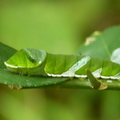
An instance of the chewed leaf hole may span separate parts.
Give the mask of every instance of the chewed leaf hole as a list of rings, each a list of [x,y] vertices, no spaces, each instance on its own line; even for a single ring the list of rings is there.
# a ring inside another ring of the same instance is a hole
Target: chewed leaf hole
[[[120,48],[118,48],[114,50],[111,57],[111,61],[115,62],[116,63],[120,64]]]

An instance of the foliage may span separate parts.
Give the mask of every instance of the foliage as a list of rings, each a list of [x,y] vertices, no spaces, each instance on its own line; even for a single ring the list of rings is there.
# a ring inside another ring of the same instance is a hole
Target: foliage
[[[78,54],[81,53],[87,55],[100,57],[108,59],[110,55],[100,52],[102,49],[98,49],[98,47],[103,47],[101,43],[96,45],[93,41],[94,46],[89,49],[89,46],[80,46],[81,42],[85,40],[86,36],[89,36],[92,32],[97,30],[102,31],[107,28],[111,26],[120,24],[119,18],[120,18],[119,12],[120,10],[120,1],[118,0],[111,1],[105,0],[87,0],[83,1],[77,0],[45,0],[37,1],[39,0],[31,1],[27,0],[21,1],[6,1],[2,0],[0,10],[1,10],[0,33],[0,41],[16,49],[27,48],[31,48],[42,49],[46,51],[51,53],[72,54],[76,52],[79,46]],[[67,120],[65,119],[74,120],[120,120],[120,113],[119,115],[120,108],[120,92],[110,90],[104,91],[81,89],[62,89],[58,86],[57,88],[53,89],[50,88],[46,89],[31,89],[13,90],[7,88],[5,84],[0,84],[0,120],[19,120],[23,119],[28,120]],[[120,37],[115,35],[112,42],[110,46],[114,46],[119,47],[119,41],[115,41]],[[85,84],[75,79],[74,84],[75,88],[79,88],[79,84],[81,83],[80,88],[84,88]],[[67,81],[60,87],[67,88],[65,87],[72,88],[73,86],[73,81],[69,81],[69,86]],[[14,54],[15,51],[11,52],[4,60],[5,60]],[[3,49],[4,51],[1,51],[3,57],[5,57],[4,52],[9,50]],[[114,32],[111,27],[112,32],[108,35],[112,37]],[[99,50],[99,55],[94,53]],[[3,61],[1,62],[3,68],[4,68]],[[91,49],[96,48],[93,50]],[[111,37],[108,38],[111,39]]]
[[[1,76],[0,81],[2,83],[7,84],[12,88],[18,88],[16,89],[24,88],[49,87],[57,86],[62,87],[70,88],[75,88],[79,86],[79,88],[83,87],[87,87],[90,88],[90,84],[88,80],[84,80],[82,81],[76,78],[75,78],[72,80],[69,79],[71,78],[59,78],[43,77],[27,76],[23,76],[16,74],[14,74],[6,70],[4,64],[3,66],[3,61],[7,60],[9,57],[11,55],[15,53],[15,50],[1,43],[0,45],[1,57],[1,68],[0,72]],[[84,52],[83,53],[88,55],[89,54],[95,56],[95,55],[100,57],[101,56],[104,58],[109,59],[112,53],[115,49],[119,48],[119,44],[116,42],[119,41],[119,37],[116,37],[116,41],[113,46],[113,43],[114,37],[119,35],[119,32],[120,26],[116,26],[118,27],[113,27],[106,30],[102,33],[96,32],[91,36],[87,38],[85,45],[79,50]],[[103,80],[101,79],[102,82],[106,84],[108,89],[120,89],[119,85],[119,81],[115,80]],[[58,84],[62,82],[64,82],[63,84]],[[94,46],[98,46],[96,51],[96,47]],[[86,52],[89,50],[89,53]],[[66,83],[66,80],[67,81],[69,82]],[[5,49],[7,50],[4,51],[4,49]],[[3,50],[4,52],[4,54],[3,55]],[[71,83],[72,81],[72,85]]]

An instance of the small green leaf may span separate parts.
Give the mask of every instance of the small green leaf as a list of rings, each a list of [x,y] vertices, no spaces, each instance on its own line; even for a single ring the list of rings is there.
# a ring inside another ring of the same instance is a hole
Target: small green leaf
[[[104,58],[110,60],[112,53],[115,49],[120,48],[120,26],[113,26],[115,27],[111,27],[107,29],[102,32],[97,32],[99,31],[94,32],[92,35],[87,38],[85,44],[81,46],[80,45],[79,52],[82,53],[84,55],[89,55],[93,57],[96,56],[94,57],[99,57]]]

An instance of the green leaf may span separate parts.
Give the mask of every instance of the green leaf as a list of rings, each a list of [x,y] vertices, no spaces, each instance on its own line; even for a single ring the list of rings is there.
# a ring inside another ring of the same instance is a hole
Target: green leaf
[[[69,80],[69,78],[58,78],[42,77],[36,76],[38,77],[34,76],[24,76],[17,74],[9,72],[6,68],[4,64],[4,60],[5,61],[13,55],[16,51],[16,50],[8,46],[3,44],[4,43],[0,43],[0,83],[1,83],[13,86],[14,89],[14,86],[20,86],[25,88],[32,87],[30,88],[35,87],[43,87],[57,84],[62,82],[65,81]],[[16,88],[19,89],[19,88],[20,87]]]
[[[18,89],[22,87],[24,88],[28,88],[45,87],[51,87],[70,88],[89,88],[90,90],[90,82],[86,79],[81,80],[83,79],[73,78],[71,81],[70,78],[58,78],[34,76],[24,76],[17,74],[12,73],[7,70],[3,63],[16,52],[16,50],[5,45],[1,43],[0,44],[0,57],[1,55],[0,62],[0,83],[11,85],[11,88],[15,88]],[[87,45],[83,45],[80,49],[79,51],[83,53],[82,54],[99,57],[103,58],[110,59],[111,56],[113,51],[119,48],[120,48],[119,42],[120,40],[120,26],[116,26],[118,27],[112,27],[106,30],[102,33],[97,32],[97,35],[96,33],[89,37],[90,40],[93,40],[93,42],[92,42],[86,46]],[[101,89],[120,89],[119,81],[117,80],[113,80],[99,79],[103,86],[102,85]],[[115,58],[116,56],[116,51],[115,53]],[[16,86],[20,86],[21,87],[16,87]],[[119,53],[118,56],[120,55]],[[117,60],[119,61],[118,58]]]
[[[88,55],[98,57],[104,58],[110,60],[112,53],[115,49],[120,48],[120,26],[113,26],[115,27],[111,27],[107,29],[102,32],[97,32],[99,31],[94,32],[92,35],[87,38],[85,44],[81,46],[80,45],[79,52],[85,55]],[[119,53],[118,56],[120,55]]]

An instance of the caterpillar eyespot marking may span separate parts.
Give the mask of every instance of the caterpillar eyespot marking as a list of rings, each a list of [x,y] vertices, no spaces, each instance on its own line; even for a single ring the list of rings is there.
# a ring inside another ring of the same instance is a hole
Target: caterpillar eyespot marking
[[[32,57],[30,55],[29,60],[33,63],[35,63],[37,61]]]

